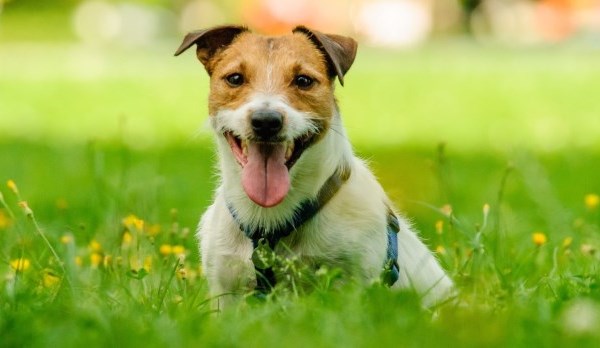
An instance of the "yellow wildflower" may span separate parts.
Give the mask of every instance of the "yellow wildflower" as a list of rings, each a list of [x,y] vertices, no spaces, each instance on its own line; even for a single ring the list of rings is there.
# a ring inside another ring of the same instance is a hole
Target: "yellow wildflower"
[[[173,248],[171,245],[167,244],[162,244],[159,248],[159,253],[165,257],[173,253]]]
[[[440,208],[440,212],[444,215],[448,217],[450,217],[452,214],[453,210],[451,205],[450,204],[446,204]]]
[[[535,232],[534,234],[533,232],[532,239],[533,243],[537,246],[541,246],[545,244],[547,241],[547,237],[544,233],[540,232]]]
[[[152,224],[150,225],[149,225],[146,232],[149,236],[153,237],[159,234],[161,230],[161,226],[158,224]]]
[[[42,280],[44,287],[46,287],[50,288],[56,286],[60,281],[62,279],[51,270],[47,269],[45,271],[44,269]]]
[[[444,246],[440,245],[439,244],[436,248],[436,253],[443,255],[445,255],[446,254],[446,250]]]
[[[438,235],[443,233],[443,227],[444,223],[443,220],[437,220],[435,224],[435,229]]]
[[[93,252],[99,252],[103,249],[102,248],[101,244],[94,239],[89,243],[89,249]]]
[[[19,192],[18,188],[16,184],[13,180],[8,180],[7,182],[7,186],[11,191],[17,195],[19,194]]]
[[[144,221],[140,219],[136,220],[135,219],[134,227],[138,230],[143,230],[144,226]]]
[[[8,216],[1,210],[0,211],[0,230],[8,228],[11,224],[12,222]]]
[[[92,266],[92,267],[96,268],[102,263],[103,259],[102,255],[96,252],[94,252],[90,254],[90,262]]]
[[[128,228],[132,228],[132,227],[139,231],[143,230],[144,225],[144,221],[133,214],[131,214],[126,217],[122,221],[124,225]]]
[[[597,208],[600,204],[600,196],[596,194],[587,194],[584,198],[585,205],[589,210],[593,210]]]
[[[144,260],[143,267],[145,270],[149,272],[151,270],[152,266],[152,261],[153,261],[151,256],[147,256]]]
[[[186,252],[185,248],[181,245],[176,245],[172,247],[172,253],[177,256],[180,257],[181,257],[185,256],[185,252]]]
[[[563,248],[567,248],[571,246],[573,239],[572,237],[567,237],[563,240],[562,244]]]
[[[18,258],[20,259],[15,259],[10,261],[10,265],[15,271],[20,272],[27,271],[30,267],[31,263],[29,259],[25,258]]]
[[[73,236],[70,234],[66,234],[62,236],[61,236],[60,240],[62,244],[69,244],[73,242]]]
[[[125,231],[122,237],[122,245],[125,246],[125,247],[130,245],[133,239],[133,237],[130,232]]]

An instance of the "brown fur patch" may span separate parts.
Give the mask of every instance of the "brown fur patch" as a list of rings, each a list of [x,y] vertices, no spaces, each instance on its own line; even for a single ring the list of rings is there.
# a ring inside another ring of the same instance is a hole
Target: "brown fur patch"
[[[333,94],[333,81],[328,72],[327,62],[322,52],[301,32],[278,37],[268,37],[246,32],[239,34],[229,46],[216,54],[206,66],[211,73],[211,86],[209,98],[209,114],[214,115],[221,109],[235,109],[247,102],[252,95],[259,93],[270,95],[278,95],[284,98],[289,105],[299,111],[309,113],[321,129],[327,129],[336,106]],[[294,83],[294,78],[298,75],[306,75],[312,78],[315,82],[309,90],[299,89]],[[244,84],[238,87],[232,87],[227,82],[225,77],[237,72],[244,76]]]

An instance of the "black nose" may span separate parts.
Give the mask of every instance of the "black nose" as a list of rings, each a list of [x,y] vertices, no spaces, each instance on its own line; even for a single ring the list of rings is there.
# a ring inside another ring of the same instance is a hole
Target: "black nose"
[[[280,112],[273,110],[266,109],[262,109],[254,112],[251,116],[251,122],[252,128],[256,136],[263,139],[268,139],[277,135],[282,128],[283,124],[283,116]]]

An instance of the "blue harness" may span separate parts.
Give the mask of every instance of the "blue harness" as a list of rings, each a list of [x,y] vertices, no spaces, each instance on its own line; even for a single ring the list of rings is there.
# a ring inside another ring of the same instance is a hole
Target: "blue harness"
[[[258,251],[265,247],[274,250],[279,241],[288,236],[297,229],[316,215],[319,210],[336,194],[342,185],[350,177],[350,170],[344,166],[337,169],[321,188],[315,199],[308,199],[302,202],[295,210],[292,218],[274,230],[266,231],[263,227],[249,228],[240,222],[236,211],[229,203],[227,206],[234,220],[240,226],[240,230],[251,240],[254,248],[253,259],[256,275],[257,283],[255,291],[258,295],[267,295],[276,284],[275,274],[272,267],[264,264],[260,261],[260,257],[255,257]],[[387,235],[388,241],[387,254],[382,273],[382,281],[389,286],[393,285],[399,278],[399,267],[397,262],[398,252],[397,234],[399,230],[399,223],[397,217],[390,209],[388,213]]]

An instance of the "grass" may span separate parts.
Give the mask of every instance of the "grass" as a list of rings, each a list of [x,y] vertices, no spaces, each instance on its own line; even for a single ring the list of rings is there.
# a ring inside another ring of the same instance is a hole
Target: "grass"
[[[300,297],[282,290],[263,304],[249,300],[219,316],[211,315],[193,232],[199,216],[210,201],[214,184],[214,157],[207,132],[194,132],[205,121],[206,77],[192,57],[170,58],[171,47],[160,46],[144,51],[91,49],[72,45],[5,43],[0,53],[0,193],[0,334],[3,346],[260,346],[386,346],[597,346],[600,336],[600,300],[598,262],[600,211],[595,194],[600,193],[598,141],[600,104],[594,100],[600,73],[599,53],[582,48],[511,51],[457,44],[434,46],[410,53],[363,51],[338,94],[347,127],[358,152],[368,159],[392,199],[410,217],[458,285],[458,300],[430,311],[421,309],[415,295],[374,286],[363,288],[351,284],[340,289],[330,289],[325,281],[311,294]]]

